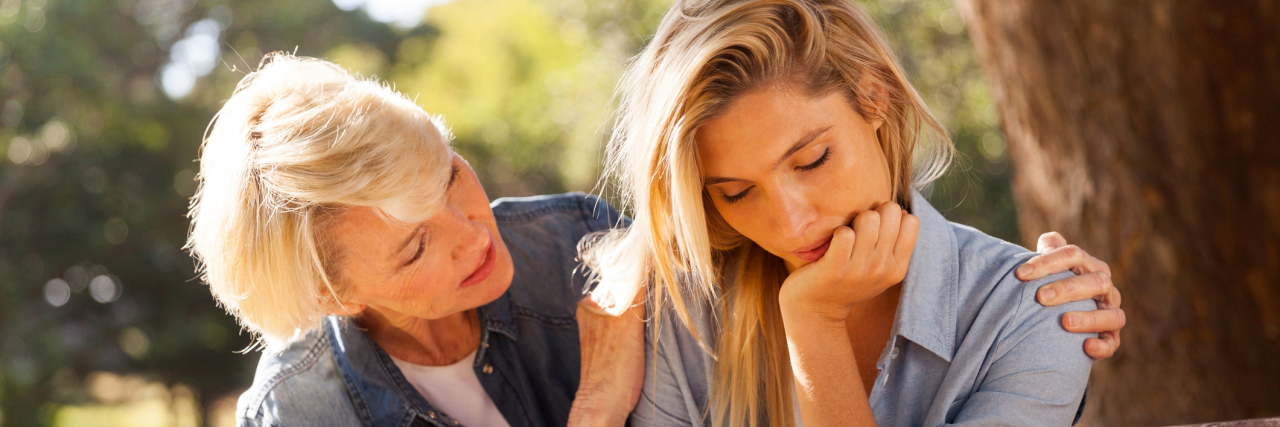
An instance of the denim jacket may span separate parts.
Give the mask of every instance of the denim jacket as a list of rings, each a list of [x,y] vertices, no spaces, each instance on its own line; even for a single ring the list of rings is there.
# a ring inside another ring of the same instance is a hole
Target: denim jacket
[[[564,426],[579,383],[580,367],[579,337],[575,315],[576,304],[584,294],[587,280],[577,260],[577,244],[584,235],[619,225],[623,219],[610,205],[590,195],[569,194],[497,200],[491,205],[500,233],[513,259],[515,272],[511,287],[501,297],[477,309],[482,329],[474,369],[480,383],[511,426]],[[457,426],[461,424],[435,408],[412,387],[389,357],[356,323],[344,317],[330,316],[314,329],[294,340],[282,353],[262,355],[252,387],[242,394],[237,405],[238,426]]]
[[[1072,334],[1059,325],[1063,312],[1096,310],[1095,301],[1085,300],[1052,307],[1041,306],[1034,297],[1039,286],[1071,276],[1068,271],[1027,283],[1016,278],[1014,270],[1034,255],[1021,247],[998,240],[969,227],[949,222],[918,193],[913,194],[912,207],[921,224],[904,283],[890,338],[877,361],[878,372],[868,400],[878,426],[1010,425],[1015,426],[1068,426],[1079,417],[1092,362],[1082,349],[1085,339],[1097,334]],[[641,398],[629,420],[631,426],[707,426],[705,418],[714,361],[670,309],[662,313],[662,326],[655,341],[652,329],[646,331],[646,373]],[[690,307],[690,317],[703,342],[715,344],[717,328],[712,306]]]

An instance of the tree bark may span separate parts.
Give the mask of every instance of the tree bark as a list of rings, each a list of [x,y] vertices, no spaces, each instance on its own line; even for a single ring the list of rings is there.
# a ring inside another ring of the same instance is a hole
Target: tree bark
[[[1122,425],[1192,423],[1280,415],[1280,1],[1261,0],[956,0],[992,89],[1008,141],[1021,233],[1029,244],[1042,232],[1056,230],[1111,265],[1128,317],[1123,346],[1114,358],[1095,363],[1085,421],[1091,424]]]

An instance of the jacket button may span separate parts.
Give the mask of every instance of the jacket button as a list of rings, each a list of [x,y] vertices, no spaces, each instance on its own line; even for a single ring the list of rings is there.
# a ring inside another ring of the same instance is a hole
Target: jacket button
[[[491,364],[486,363],[483,367],[483,372],[486,374],[492,374],[493,370],[493,368]]]
[[[433,419],[436,419],[437,417],[436,413],[434,412],[428,412],[428,416]]]

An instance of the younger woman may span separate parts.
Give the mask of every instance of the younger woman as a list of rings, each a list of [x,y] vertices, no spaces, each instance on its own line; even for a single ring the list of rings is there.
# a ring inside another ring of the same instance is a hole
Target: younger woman
[[[611,150],[611,170],[634,206],[635,221],[629,230],[616,230],[583,252],[602,282],[597,292],[627,302],[640,283],[649,283],[650,309],[658,315],[647,333],[649,352],[641,400],[630,420],[637,425],[791,425],[936,425],[951,424],[1068,425],[1080,407],[1092,361],[1080,350],[1091,335],[1069,333],[1058,323],[1065,312],[1096,309],[1092,300],[1045,308],[1036,301],[1036,288],[1065,274],[1023,285],[1013,272],[1033,255],[1023,249],[946,220],[915,191],[941,174],[953,150],[946,135],[910,86],[871,18],[847,0],[686,0],[675,4],[624,82],[624,111]]]

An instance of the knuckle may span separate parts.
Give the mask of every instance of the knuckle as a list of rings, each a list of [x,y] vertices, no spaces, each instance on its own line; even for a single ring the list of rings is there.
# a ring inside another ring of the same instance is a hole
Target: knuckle
[[[1077,280],[1073,279],[1070,279],[1061,281],[1061,289],[1065,294],[1074,295],[1080,291],[1080,287]]]
[[[853,237],[853,230],[848,227],[841,226],[837,228],[833,234],[835,236],[843,239],[847,239]]]
[[[900,214],[901,210],[900,206],[895,202],[889,202],[883,204],[880,209],[881,213],[887,216],[894,214]]]
[[[1091,273],[1092,277],[1093,275],[1095,285],[1100,294],[1104,295],[1109,293],[1111,286],[1111,282],[1108,275],[1104,273],[1100,272]]]
[[[915,216],[911,214],[904,214],[903,223],[904,226],[909,226],[918,229],[919,225],[919,219]]]
[[[1084,253],[1082,249],[1075,245],[1066,245],[1060,249],[1068,258],[1077,260],[1081,258],[1083,253]]]

